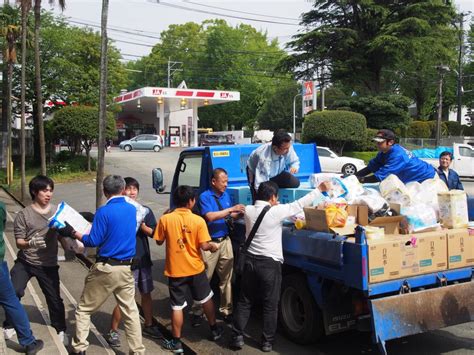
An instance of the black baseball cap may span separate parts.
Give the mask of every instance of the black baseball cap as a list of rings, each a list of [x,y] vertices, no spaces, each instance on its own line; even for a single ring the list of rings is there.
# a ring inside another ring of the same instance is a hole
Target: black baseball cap
[[[379,130],[373,140],[377,142],[382,142],[385,140],[395,140],[396,138],[396,136],[394,132],[388,129],[382,129],[380,130]]]

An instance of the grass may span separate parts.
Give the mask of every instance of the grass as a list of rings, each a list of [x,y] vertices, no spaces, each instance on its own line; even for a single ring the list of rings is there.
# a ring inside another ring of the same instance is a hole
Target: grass
[[[366,164],[377,155],[378,152],[376,151],[367,151],[365,152],[344,152],[343,155],[346,156],[360,159],[364,160],[364,161]]]

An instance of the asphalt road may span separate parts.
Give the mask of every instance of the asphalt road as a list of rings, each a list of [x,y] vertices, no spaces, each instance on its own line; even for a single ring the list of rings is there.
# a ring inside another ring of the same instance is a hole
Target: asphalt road
[[[141,203],[150,207],[157,218],[168,208],[169,194],[157,194],[151,187],[151,171],[155,166],[163,169],[166,186],[170,186],[177,159],[181,150],[177,148],[167,148],[158,153],[152,152],[125,152],[113,147],[112,152],[106,154],[106,173],[135,177],[140,183],[140,197]],[[389,354],[474,354],[474,322],[466,324],[388,342],[387,347]],[[317,344],[308,346],[301,346],[293,343],[281,335],[278,335],[273,354],[358,354],[377,353],[377,348],[372,344],[369,333],[350,332],[332,336]],[[164,326],[170,328],[170,313],[167,284],[163,275],[164,255],[164,248],[153,244],[151,248],[154,270],[155,290],[153,294],[154,306],[154,313]],[[199,354],[227,354],[234,353],[226,347],[230,339],[231,329],[227,328],[223,339],[216,344],[206,340],[209,328],[204,324],[199,328],[191,328],[189,314],[184,325],[183,341]],[[57,184],[55,188],[54,201],[64,200],[80,211],[95,211],[95,181],[85,183],[65,184]],[[260,354],[259,343],[261,331],[261,316],[253,316],[247,330],[249,336],[246,340],[246,345],[240,354]],[[76,299],[79,299],[84,272],[76,268],[63,268],[62,281]],[[99,332],[106,333],[108,329],[110,312],[115,302],[110,299],[97,315],[92,318]],[[159,345],[155,342],[148,340],[146,344],[149,353],[160,353]],[[465,182],[466,191],[474,195],[474,182]],[[125,343],[125,338],[122,332],[122,342]],[[119,354],[127,349],[119,349]]]

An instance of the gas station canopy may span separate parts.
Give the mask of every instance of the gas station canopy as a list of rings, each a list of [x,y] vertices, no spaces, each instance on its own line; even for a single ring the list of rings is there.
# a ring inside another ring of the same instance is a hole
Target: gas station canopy
[[[123,105],[124,111],[133,111],[140,107],[143,112],[156,112],[157,108],[157,104],[164,107],[164,112],[170,112],[201,107],[204,106],[218,104],[240,100],[240,92],[230,91],[207,90],[197,89],[177,88],[145,87],[130,92],[124,93],[114,98],[114,102]]]
[[[158,119],[156,126],[158,133],[163,136],[167,134],[172,135],[168,130],[174,125],[171,119],[171,113],[183,110],[192,110],[192,115],[189,115],[190,120],[188,125],[190,130],[189,137],[189,142],[193,142],[194,146],[198,146],[198,108],[204,106],[227,103],[240,100],[240,92],[232,91],[207,90],[197,89],[188,89],[184,81],[176,88],[150,87],[141,88],[130,92],[122,92],[121,95],[114,98],[114,102],[122,106],[122,112],[140,112],[140,114],[153,116]]]

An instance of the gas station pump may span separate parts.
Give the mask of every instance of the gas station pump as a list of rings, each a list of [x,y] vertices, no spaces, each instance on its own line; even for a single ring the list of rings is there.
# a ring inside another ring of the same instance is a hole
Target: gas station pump
[[[172,147],[180,147],[181,144],[180,139],[180,127],[178,126],[169,126],[169,146]]]

